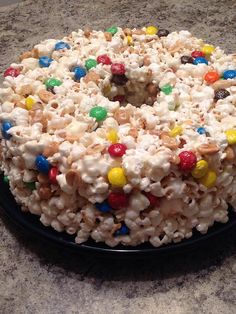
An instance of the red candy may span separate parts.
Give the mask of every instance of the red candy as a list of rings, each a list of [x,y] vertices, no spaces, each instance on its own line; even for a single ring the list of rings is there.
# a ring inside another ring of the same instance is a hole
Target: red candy
[[[49,174],[49,178],[51,183],[55,185],[57,184],[57,182],[56,178],[59,173],[59,171],[57,167],[52,167],[51,169],[50,167]]]
[[[115,193],[111,192],[109,195],[107,200],[109,205],[114,209],[120,209],[128,206],[129,200],[129,196],[123,193]]]
[[[111,60],[108,55],[104,54],[105,55],[101,55],[97,57],[97,62],[100,63],[107,65],[110,65],[112,63]]]
[[[126,145],[120,143],[117,143],[110,145],[108,149],[109,154],[113,157],[122,157],[125,153],[127,148]]]
[[[191,54],[191,56],[194,58],[203,57],[206,55],[201,51],[193,51]]]
[[[180,162],[179,166],[180,170],[185,171],[191,171],[195,167],[197,160],[196,156],[193,152],[189,151],[184,151],[179,154]]]
[[[17,77],[20,73],[19,69],[15,69],[15,68],[10,67],[6,69],[4,73],[4,77],[10,76],[13,77]]]
[[[112,74],[116,74],[121,75],[125,74],[125,65],[120,63],[113,63],[111,66],[111,70]]]
[[[125,96],[123,95],[117,95],[111,100],[115,101],[119,101],[121,103],[125,101]]]
[[[160,203],[159,198],[155,196],[149,192],[144,192],[144,194],[148,199],[150,203],[150,205],[148,206],[153,207],[158,206]]]

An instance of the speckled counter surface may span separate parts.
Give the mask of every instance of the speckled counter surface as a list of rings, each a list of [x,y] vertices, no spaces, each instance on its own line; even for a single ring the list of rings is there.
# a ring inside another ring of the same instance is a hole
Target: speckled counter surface
[[[134,314],[145,313],[166,314],[217,313],[230,314],[236,311],[236,230],[219,239],[215,245],[180,256],[136,261],[100,260],[86,256],[76,256],[52,247],[24,234],[8,220],[0,208],[0,312],[16,314],[79,313],[95,313],[99,314],[114,313]],[[1,73],[6,65],[14,61],[20,53],[43,39],[57,37],[59,38],[73,30],[89,25],[97,29],[112,25],[127,26],[139,26],[152,24],[173,30],[188,29],[195,35],[213,44],[223,46],[227,52],[236,52],[236,0],[200,1],[187,0],[137,1],[130,0],[112,1],[108,0],[92,1],[41,0],[39,1],[29,1],[0,7],[0,67]]]

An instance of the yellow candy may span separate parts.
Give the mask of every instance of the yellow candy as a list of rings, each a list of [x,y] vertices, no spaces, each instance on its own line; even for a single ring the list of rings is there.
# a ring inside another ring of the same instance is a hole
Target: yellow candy
[[[191,173],[194,178],[200,178],[206,175],[206,174],[208,170],[208,162],[204,160],[199,160],[196,164],[196,165],[192,172]]]
[[[199,179],[199,182],[205,186],[205,187],[210,188],[214,186],[217,179],[217,176],[215,172],[216,171],[210,170],[206,173],[206,175]]]
[[[233,145],[236,144],[236,129],[230,129],[226,131],[225,132],[227,139],[229,145]]]
[[[112,130],[108,132],[107,137],[107,138],[110,142],[114,144],[115,143],[117,143],[119,139],[118,135],[116,131],[112,129]]]
[[[205,44],[202,48],[202,52],[207,55],[208,55],[212,54],[215,50],[215,47],[211,45],[206,44],[206,46]]]
[[[33,106],[35,103],[35,101],[32,97],[28,96],[25,100],[25,105],[27,110],[31,110]]]
[[[131,35],[130,37],[129,35],[125,38],[127,38],[127,41],[128,45],[132,45],[133,44],[133,40]]]
[[[183,130],[184,129],[180,126],[178,126],[174,127],[169,133],[169,136],[174,137],[175,137],[182,134]]]
[[[123,187],[127,182],[125,174],[123,169],[119,167],[114,167],[116,168],[112,168],[108,173],[108,179],[110,184],[117,187]]]
[[[157,34],[158,30],[155,26],[148,26],[146,29],[146,34],[149,35],[153,35]]]

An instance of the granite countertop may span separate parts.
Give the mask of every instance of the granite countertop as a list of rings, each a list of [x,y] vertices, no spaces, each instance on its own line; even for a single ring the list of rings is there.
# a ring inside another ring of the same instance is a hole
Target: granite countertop
[[[2,209],[0,211],[0,312],[16,314],[41,313],[95,313],[99,314],[114,313],[130,314],[134,313],[177,314],[219,313],[230,314],[236,311],[236,234],[235,230],[223,236],[213,245],[177,256],[128,261],[114,260],[102,260],[89,256],[80,256],[54,248],[24,233],[6,218]],[[0,1],[0,48],[1,52],[0,67],[1,73],[5,67],[16,59],[18,55],[43,39],[50,38],[59,38],[73,30],[89,25],[96,29],[107,27],[113,25],[138,27],[149,24],[157,25],[170,30],[189,29],[195,36],[203,38],[207,41],[225,48],[226,52],[236,52],[235,30],[236,16],[236,2],[232,0],[201,0],[197,1],[189,0],[136,1],[130,0],[112,1],[108,0],[98,1],[55,0],[23,1],[18,4],[11,4],[18,1]]]

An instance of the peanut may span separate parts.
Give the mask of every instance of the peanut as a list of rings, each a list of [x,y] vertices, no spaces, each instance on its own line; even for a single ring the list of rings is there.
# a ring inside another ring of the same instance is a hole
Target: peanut
[[[215,144],[214,143],[211,143],[207,144],[203,144],[198,147],[197,150],[201,155],[209,155],[214,154],[218,152],[219,152],[220,148]]]
[[[55,97],[54,94],[48,91],[44,90],[40,90],[38,93],[39,98],[45,103],[48,103],[51,99]]]
[[[165,134],[162,134],[161,137],[161,139],[163,143],[163,145],[171,149],[176,149],[178,148],[178,144],[176,139]]]
[[[150,57],[149,55],[145,55],[143,59],[143,63],[145,66],[149,66],[151,64]]]
[[[84,30],[84,34],[86,38],[87,36],[87,39],[90,35],[92,31],[93,30],[89,27],[85,27]]]
[[[122,32],[124,32],[126,36],[131,36],[132,34],[132,32],[130,28],[126,28],[122,30],[124,31]]]
[[[44,184],[45,184],[49,183],[49,179],[47,175],[41,173],[37,175],[37,179],[39,183]]]
[[[112,39],[112,34],[109,32],[104,32],[104,35],[106,39],[106,41],[111,41]]]
[[[150,84],[147,84],[146,88],[147,92],[151,95],[156,95],[158,91],[158,89],[156,85],[152,83],[148,83]]]
[[[52,195],[51,189],[50,188],[46,186],[42,186],[41,188],[40,186],[38,193],[41,199],[46,200],[48,200]]]
[[[52,156],[56,153],[58,152],[59,147],[59,143],[57,142],[52,142],[50,143],[45,147],[43,151],[43,155],[46,157]]]
[[[92,81],[97,84],[98,84],[100,78],[99,74],[95,73],[97,72],[91,71],[84,77],[84,82],[87,83],[91,81]]]
[[[69,170],[66,174],[65,176],[67,184],[70,186],[75,186],[73,185],[78,184],[79,178],[78,172],[77,172],[73,170]]]
[[[235,156],[234,150],[229,146],[225,149],[226,157],[225,159],[229,161],[230,161],[234,160]]]

